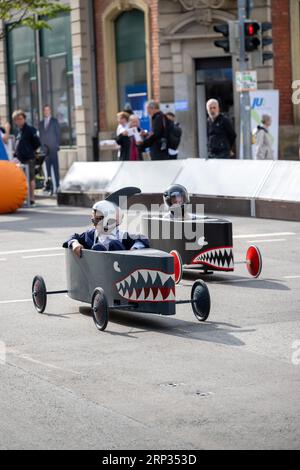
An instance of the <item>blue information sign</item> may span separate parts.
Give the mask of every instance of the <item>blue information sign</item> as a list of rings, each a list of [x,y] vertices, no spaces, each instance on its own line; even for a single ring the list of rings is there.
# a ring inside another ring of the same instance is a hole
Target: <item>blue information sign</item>
[[[148,98],[147,89],[147,85],[145,84],[143,85],[130,86],[126,87],[126,101],[130,104],[133,111],[139,118],[141,123],[141,129],[149,131],[151,126],[150,123],[150,118],[147,113],[146,106]]]

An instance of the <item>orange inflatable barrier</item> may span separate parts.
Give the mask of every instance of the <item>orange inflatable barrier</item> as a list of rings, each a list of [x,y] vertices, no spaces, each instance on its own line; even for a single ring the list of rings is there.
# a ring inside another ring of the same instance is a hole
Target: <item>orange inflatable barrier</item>
[[[0,161],[0,214],[12,213],[22,206],[27,196],[27,182],[25,174],[23,170],[14,163],[7,161]]]

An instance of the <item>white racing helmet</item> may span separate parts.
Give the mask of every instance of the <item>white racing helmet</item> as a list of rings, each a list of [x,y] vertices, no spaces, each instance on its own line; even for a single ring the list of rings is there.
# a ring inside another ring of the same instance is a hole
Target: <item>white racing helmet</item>
[[[93,213],[92,222],[94,225],[99,236],[100,235],[108,235],[118,226],[122,223],[123,218],[123,214],[121,210],[118,206],[111,202],[103,200],[94,204],[93,208]]]

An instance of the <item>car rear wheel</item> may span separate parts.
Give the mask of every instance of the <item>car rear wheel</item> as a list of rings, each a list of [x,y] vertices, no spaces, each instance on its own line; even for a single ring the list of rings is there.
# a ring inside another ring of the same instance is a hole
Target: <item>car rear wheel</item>
[[[99,331],[104,331],[107,326],[109,318],[109,309],[108,305],[107,298],[102,288],[96,288],[93,294],[92,301],[91,305],[94,322],[96,326]]]
[[[35,276],[32,283],[32,298],[34,306],[37,311],[42,314],[45,311],[47,303],[47,292],[45,283],[43,277],[39,276]]]
[[[206,321],[210,314],[211,302],[209,290],[206,283],[202,280],[198,280],[193,285],[191,294],[192,306],[194,314],[197,319],[202,322]]]

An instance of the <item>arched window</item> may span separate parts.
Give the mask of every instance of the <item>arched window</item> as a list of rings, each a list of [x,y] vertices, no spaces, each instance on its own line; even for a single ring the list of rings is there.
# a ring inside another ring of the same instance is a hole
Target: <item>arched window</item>
[[[125,103],[129,101],[128,97],[132,94],[145,93],[147,90],[147,77],[146,54],[145,27],[145,16],[143,11],[136,9],[124,12],[115,20],[115,36],[116,52],[117,74],[118,98],[119,109],[122,109]]]

